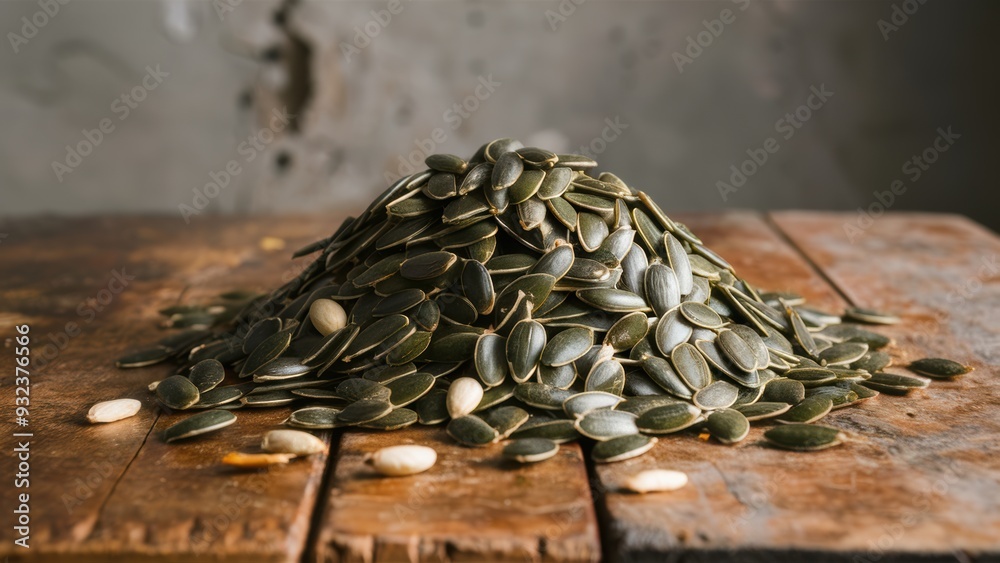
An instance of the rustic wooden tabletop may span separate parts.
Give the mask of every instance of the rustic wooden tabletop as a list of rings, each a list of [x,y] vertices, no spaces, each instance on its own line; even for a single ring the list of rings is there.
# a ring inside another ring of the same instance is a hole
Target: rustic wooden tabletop
[[[290,250],[333,231],[339,217],[199,218],[188,225],[178,218],[21,219],[0,221],[0,331],[4,341],[0,390],[3,413],[0,555],[12,561],[482,561],[706,560],[999,561],[1000,552],[1000,237],[960,216],[888,213],[852,239],[844,231],[849,214],[730,212],[679,217],[758,288],[798,291],[819,307],[839,312],[848,303],[896,312],[905,322],[878,330],[896,340],[891,352],[897,365],[922,356],[945,356],[976,366],[974,373],[955,381],[938,382],[906,398],[885,396],[830,414],[828,422],[856,436],[845,446],[806,455],[762,448],[760,426],[736,447],[704,442],[691,433],[661,439],[651,454],[625,462],[594,467],[576,444],[564,445],[556,459],[522,468],[498,462],[500,445],[477,450],[455,446],[438,427],[414,427],[397,433],[353,432],[318,434],[331,441],[331,453],[265,471],[236,471],[217,463],[224,452],[252,446],[287,415],[288,409],[242,410],[238,427],[179,445],[165,446],[157,434],[178,417],[161,413],[144,387],[169,372],[167,365],[119,372],[113,358],[157,337],[157,310],[180,300],[198,301],[235,287],[267,289],[297,274],[305,261],[289,262]],[[398,441],[431,444],[441,459],[431,472],[405,478],[379,479],[362,463],[364,453]],[[29,324],[33,359],[28,427],[14,427],[14,327]],[[692,483],[678,492],[640,496],[618,492],[623,476],[653,466],[687,471]],[[140,399],[144,407],[135,418],[93,427],[84,420],[88,406],[119,396]],[[14,545],[19,495],[28,491],[29,549]],[[19,463],[15,448],[29,440],[30,489],[11,486]]]

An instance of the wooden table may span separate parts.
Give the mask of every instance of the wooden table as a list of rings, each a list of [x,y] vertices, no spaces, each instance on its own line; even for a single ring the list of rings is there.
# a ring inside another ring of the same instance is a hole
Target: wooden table
[[[555,460],[513,469],[498,462],[499,446],[473,450],[452,445],[439,428],[418,427],[392,434],[353,432],[331,436],[331,454],[260,472],[234,471],[217,463],[224,451],[250,447],[287,415],[287,409],[243,410],[235,429],[176,446],[165,446],[156,435],[178,415],[161,414],[144,387],[169,372],[169,366],[119,372],[111,363],[120,353],[157,337],[157,310],[181,299],[196,301],[235,287],[268,288],[298,272],[286,257],[293,248],[333,231],[339,217],[198,218],[188,225],[175,216],[0,221],[0,334],[4,340],[0,394],[3,413],[0,555],[12,561],[360,561],[597,560],[1000,561],[1000,238],[962,217],[927,214],[891,214],[878,219],[852,243],[843,229],[851,214],[728,212],[680,217],[750,281],[760,287],[801,292],[817,305],[835,311],[850,303],[901,313],[905,323],[880,330],[896,339],[891,352],[899,365],[917,357],[941,355],[975,365],[977,371],[957,381],[939,382],[906,398],[883,396],[857,407],[835,411],[827,421],[856,434],[856,442],[810,455],[761,448],[761,427],[755,427],[747,440],[732,448],[702,441],[690,434],[662,439],[650,455],[617,464],[592,467],[577,444],[565,445]],[[363,453],[398,441],[432,444],[441,454],[433,471],[409,478],[378,479],[362,464]],[[30,549],[14,547],[15,465],[12,432],[30,431]],[[29,427],[13,426],[14,326],[29,324],[33,362]],[[652,466],[687,471],[691,484],[675,493],[638,496],[617,491],[624,476]],[[91,403],[118,397],[135,397],[145,405],[137,417],[110,425],[89,426],[83,417]],[[287,242],[285,250],[266,250],[279,241]]]

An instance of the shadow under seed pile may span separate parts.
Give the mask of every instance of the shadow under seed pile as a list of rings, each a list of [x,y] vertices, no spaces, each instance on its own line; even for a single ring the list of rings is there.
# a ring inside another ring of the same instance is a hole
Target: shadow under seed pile
[[[924,378],[882,372],[890,363],[887,338],[806,306],[799,295],[761,293],[735,275],[731,266],[682,224],[672,221],[644,192],[633,190],[612,173],[590,174],[598,163],[581,155],[559,155],[503,138],[484,145],[469,161],[448,154],[427,157],[428,170],[400,179],[356,218],[348,218],[333,235],[297,251],[296,257],[319,254],[298,278],[266,296],[225,295],[218,305],[169,309],[170,323],[190,329],[119,361],[120,367],[138,367],[174,358],[185,362],[179,373],[156,385],[158,400],[171,409],[202,411],[166,431],[168,442],[221,428],[235,421],[232,408],[301,404],[286,424],[308,430],[354,426],[390,430],[414,424],[447,424],[448,433],[462,445],[481,446],[512,438],[503,455],[521,462],[536,462],[554,456],[560,443],[584,437],[598,441],[591,452],[598,463],[624,460],[650,450],[657,436],[699,426],[725,445],[745,439],[751,421],[772,418],[784,423],[764,434],[772,446],[811,451],[839,444],[845,437],[837,429],[813,424],[831,411],[884,393],[901,394],[928,385]],[[954,377],[970,369],[949,360],[927,359],[911,367],[925,376]],[[892,323],[899,319],[873,311],[852,309],[844,317],[855,322]],[[248,382],[223,386],[227,368]]]

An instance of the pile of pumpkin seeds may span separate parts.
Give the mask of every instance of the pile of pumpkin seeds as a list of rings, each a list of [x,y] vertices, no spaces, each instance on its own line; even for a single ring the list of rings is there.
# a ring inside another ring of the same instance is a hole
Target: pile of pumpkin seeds
[[[671,219],[650,197],[608,172],[594,173],[597,162],[587,156],[558,154],[503,138],[484,145],[468,160],[442,153],[427,157],[428,170],[398,180],[359,216],[348,218],[331,236],[300,249],[294,257],[317,255],[298,277],[267,295],[228,293],[211,306],[178,306],[165,311],[168,325],[188,329],[118,361],[120,367],[137,367],[173,359],[183,364],[176,374],[151,387],[165,408],[198,412],[165,432],[166,441],[179,440],[224,427],[235,421],[234,408],[294,406],[286,425],[303,429],[359,428],[389,430],[416,424],[446,426],[448,434],[465,446],[482,446],[508,440],[503,455],[518,462],[536,462],[556,455],[558,444],[586,437],[596,441],[591,453],[597,463],[629,459],[651,449],[657,437],[691,428],[703,430],[725,445],[745,439],[752,421],[772,419],[780,423],[764,434],[773,447],[814,451],[841,443],[845,433],[816,423],[831,411],[884,394],[904,394],[927,386],[927,378],[887,372],[889,339],[852,323],[888,324],[899,319],[876,311],[852,308],[840,316],[809,308],[798,294],[761,292],[737,276],[730,265],[684,225]],[[916,361],[914,372],[948,379],[971,369],[946,359]]]

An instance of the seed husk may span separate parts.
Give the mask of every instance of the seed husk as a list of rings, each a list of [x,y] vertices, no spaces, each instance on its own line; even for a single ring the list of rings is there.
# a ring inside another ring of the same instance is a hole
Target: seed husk
[[[218,430],[232,424],[236,421],[236,417],[231,411],[214,409],[194,414],[172,425],[163,431],[163,440],[168,443],[201,435]]]
[[[294,454],[282,453],[253,453],[229,452],[220,460],[223,464],[241,468],[263,468],[275,465],[281,465],[286,464],[296,457]]]
[[[658,439],[640,434],[621,436],[597,443],[592,450],[591,455],[594,461],[598,463],[609,463],[627,460],[641,455],[649,451],[655,444]]]
[[[327,451],[327,446],[325,442],[312,434],[298,430],[281,429],[268,431],[263,437],[261,443],[261,449],[269,453],[290,454],[294,456],[306,456]]]
[[[436,463],[437,457],[436,451],[430,447],[418,445],[400,445],[381,448],[372,455],[369,461],[375,470],[386,476],[407,476],[427,471]]]
[[[873,310],[855,307],[850,307],[845,310],[845,318],[858,322],[873,324],[897,324],[902,320],[894,315]]]
[[[820,425],[796,423],[778,426],[770,429],[763,434],[769,444],[778,448],[796,451],[817,451],[841,444],[846,437],[839,429]]]
[[[677,490],[685,486],[688,482],[688,477],[685,473],[673,470],[655,469],[645,470],[630,476],[623,482],[623,489],[640,494],[644,494],[652,492],[664,492]]]
[[[455,419],[472,413],[483,399],[484,393],[482,386],[474,379],[466,377],[462,377],[453,381],[449,387],[447,398],[447,409],[450,417]]]
[[[532,463],[542,461],[555,456],[559,450],[559,445],[555,442],[551,440],[543,438],[524,438],[511,441],[505,446],[502,452],[504,458],[521,463]]]
[[[100,402],[92,406],[87,413],[87,421],[93,424],[113,422],[134,416],[141,409],[141,404],[138,400],[126,398]]]
[[[961,364],[952,360],[941,358],[924,358],[913,361],[908,365],[909,369],[914,372],[921,375],[934,378],[945,379],[951,378],[963,375],[973,371],[973,367]]]

